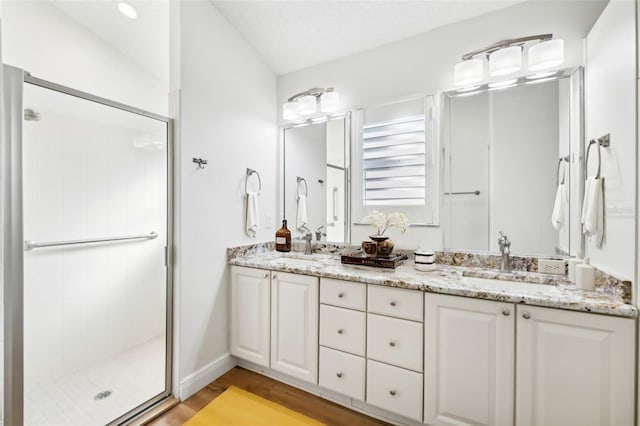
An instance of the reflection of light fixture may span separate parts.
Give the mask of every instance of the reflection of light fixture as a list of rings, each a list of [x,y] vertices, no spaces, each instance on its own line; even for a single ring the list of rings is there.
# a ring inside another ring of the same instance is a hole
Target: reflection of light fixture
[[[538,79],[548,77],[553,75],[557,73],[559,71],[546,71],[548,72],[543,72],[531,75],[526,77],[528,79]]]
[[[531,71],[544,71],[561,65],[564,60],[564,41],[559,39],[552,39],[552,34],[537,35],[505,40],[498,42],[486,47],[468,53],[462,56],[462,61],[454,66],[454,82],[456,86],[462,86],[473,85],[480,82],[483,77],[483,60],[475,57],[479,55],[485,55],[489,59],[489,76],[502,76],[518,72],[522,67],[522,52],[526,44],[533,42],[538,43],[528,47],[528,66]],[[535,78],[542,78],[545,76],[541,75]]]
[[[490,83],[489,86],[491,88],[500,88],[502,87],[514,85],[517,81],[517,79],[512,79],[508,80]]]
[[[535,84],[547,82],[557,80],[557,79],[553,77],[548,77],[550,78],[543,78],[529,81],[524,84]]]
[[[516,85],[515,83],[513,84],[502,86],[489,88],[488,90],[489,92],[491,91],[502,90],[508,88],[515,87]]]
[[[549,40],[530,47],[528,53],[528,65],[530,70],[535,71],[541,71],[556,67],[562,64],[564,60],[564,41],[560,39]]]
[[[118,8],[121,13],[128,18],[133,19],[137,19],[137,10],[127,1],[120,1],[117,5]]]
[[[481,59],[471,59],[469,60],[465,60],[455,65],[454,70],[454,82],[456,86],[465,86],[480,82],[483,77],[483,63]]]
[[[470,86],[458,89],[457,88],[457,92],[466,92],[475,90],[481,87],[479,86],[481,85],[477,85],[473,86]]]
[[[500,76],[510,74],[520,70],[522,60],[521,47],[517,46],[511,46],[495,51],[489,55],[489,60],[490,76]]]
[[[337,111],[340,107],[340,98],[339,93],[332,88],[313,88],[303,92],[299,93],[289,98],[287,102],[283,105],[283,119],[289,121],[294,120],[302,116],[314,115],[317,111],[317,103],[320,102],[320,111],[327,113]]]

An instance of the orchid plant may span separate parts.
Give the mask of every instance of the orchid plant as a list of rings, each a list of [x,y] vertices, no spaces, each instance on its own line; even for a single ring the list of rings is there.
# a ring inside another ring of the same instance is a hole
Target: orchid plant
[[[376,228],[378,236],[382,236],[388,228],[395,227],[400,229],[400,232],[404,234],[408,231],[408,220],[405,214],[396,212],[388,214],[378,211],[374,211],[363,218],[363,222]]]

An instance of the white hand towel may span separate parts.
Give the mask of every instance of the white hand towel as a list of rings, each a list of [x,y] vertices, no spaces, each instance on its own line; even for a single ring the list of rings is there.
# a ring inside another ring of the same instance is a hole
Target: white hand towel
[[[588,177],[585,186],[585,197],[583,203],[582,216],[583,232],[588,238],[590,242],[595,243],[598,247],[601,245],[604,233],[604,205],[603,182],[603,178],[597,179],[594,177]]]
[[[308,222],[307,199],[307,195],[300,194],[298,197],[297,208],[296,223],[296,227],[300,232],[304,232],[306,226]]]
[[[258,193],[254,192],[248,192],[246,199],[246,220],[245,229],[248,236],[252,238],[255,238],[257,234],[258,228],[259,206],[258,208]]]
[[[558,185],[554,206],[552,213],[551,221],[554,228],[558,231],[563,227],[565,218],[566,200],[567,202],[566,189],[566,185],[562,183]]]

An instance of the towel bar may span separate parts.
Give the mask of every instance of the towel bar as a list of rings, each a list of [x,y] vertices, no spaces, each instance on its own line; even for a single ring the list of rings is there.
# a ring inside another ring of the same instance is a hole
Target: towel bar
[[[299,197],[302,195],[307,196],[308,194],[308,188],[306,179],[299,176],[297,178],[298,187],[297,188],[297,196]],[[303,182],[304,184],[305,191],[304,194],[301,194],[300,191],[300,183]]]
[[[590,140],[587,150],[585,158],[585,178],[588,177],[587,170],[589,158],[589,153],[592,146],[593,145],[597,144],[598,148],[598,162],[597,173],[595,177],[598,180],[601,176],[601,153],[600,151],[601,147],[610,147],[610,134],[607,134],[599,138]]]
[[[563,161],[569,163],[570,161],[570,157],[568,154],[567,156],[559,158],[556,175],[556,187],[560,184],[564,184],[566,180],[566,165],[563,169],[562,179],[560,182],[559,172],[560,174],[560,168],[563,162]]]
[[[254,174],[257,176],[258,180],[258,189],[257,194],[259,195],[261,191],[262,188],[261,183],[261,179],[259,174],[256,170],[249,168],[246,169],[245,186],[245,194],[249,194],[247,186],[248,185],[248,181],[251,175]]]

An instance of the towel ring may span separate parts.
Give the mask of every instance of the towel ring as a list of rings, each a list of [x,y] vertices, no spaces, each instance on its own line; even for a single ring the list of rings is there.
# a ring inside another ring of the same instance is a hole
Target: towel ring
[[[307,196],[308,194],[308,188],[307,184],[306,179],[303,178],[299,176],[297,178],[298,187],[297,188],[297,193],[298,199],[301,195]],[[305,192],[302,194],[300,192],[300,183],[303,182],[304,184]]]
[[[600,147],[601,145],[598,140],[593,139],[589,143],[586,154],[585,163],[585,174],[587,178],[588,176],[588,170],[587,170],[589,162],[589,154],[590,150],[593,145],[597,145],[598,149],[597,151],[598,153],[598,161],[597,172],[595,178],[595,179],[599,179],[601,174],[601,156]]]
[[[556,186],[560,185],[561,184],[565,184],[566,178],[566,166],[565,164],[562,168],[563,173],[561,182],[559,177],[560,169],[561,165],[563,165],[563,161],[568,163],[570,159],[570,156],[560,157],[559,159],[557,167],[556,180]]]
[[[245,188],[245,193],[247,194],[249,193],[247,188],[249,179],[252,174],[255,174],[257,177],[259,186],[257,194],[258,196],[260,193],[262,188],[260,175],[257,171],[253,169],[248,168],[246,169]]]

